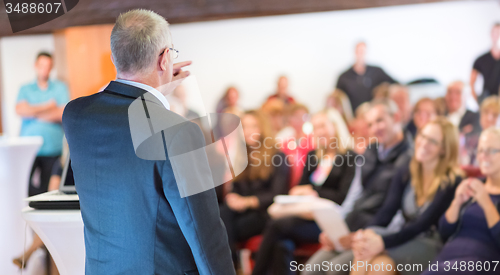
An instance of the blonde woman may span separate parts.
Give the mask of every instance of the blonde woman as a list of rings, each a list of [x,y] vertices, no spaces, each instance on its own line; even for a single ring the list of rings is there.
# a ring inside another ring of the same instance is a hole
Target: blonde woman
[[[336,89],[327,97],[326,102],[326,110],[334,109],[338,111],[341,115],[347,125],[349,125],[354,118],[354,117],[350,101],[346,94],[341,90],[340,89]]]
[[[477,148],[480,134],[481,134],[481,131],[496,126],[500,116],[500,97],[495,95],[487,97],[483,100],[480,106],[480,110],[479,127],[477,127],[476,131],[461,134],[460,155],[460,164],[462,165],[476,167],[477,170],[477,161],[475,152]]]
[[[457,186],[461,181],[461,171],[458,167],[458,132],[455,126],[444,118],[438,118],[425,125],[417,135],[415,143],[415,153],[408,167],[401,169],[393,181],[385,202],[382,208],[378,211],[370,229],[358,231],[355,235],[353,245],[354,261],[368,261],[374,265],[383,263],[392,265],[392,271],[384,271],[360,270],[351,273],[352,275],[371,274],[397,274],[396,266],[409,264],[413,266],[420,264],[427,267],[429,262],[438,254],[442,246],[436,227],[437,223],[452,201]],[[402,211],[405,221],[403,227],[395,232],[390,232],[382,228],[388,225],[396,214],[398,210]],[[423,269],[399,270],[400,275],[420,274]]]
[[[432,271],[426,271],[424,275],[437,274],[466,274],[470,275],[479,274],[499,274],[500,267],[496,266],[500,257],[500,128],[493,127],[484,130],[480,137],[477,153],[481,173],[486,177],[485,183],[475,178],[466,179],[458,186],[454,199],[439,224],[439,231],[443,240],[448,240],[439,255],[432,263],[438,263]]]
[[[416,137],[418,131],[419,131],[429,122],[435,119],[438,115],[438,107],[436,103],[433,99],[426,97],[422,98],[415,104],[412,115],[412,121],[406,126],[407,130],[411,133],[413,137]]]
[[[225,197],[224,202],[220,207],[220,214],[227,230],[230,247],[233,253],[233,260],[236,265],[236,243],[244,241],[254,236],[262,233],[268,219],[267,209],[272,203],[275,196],[281,194],[287,194],[290,170],[285,161],[285,155],[278,150],[274,140],[274,133],[271,129],[268,117],[258,111],[246,111],[241,120],[247,149],[248,165],[244,171],[233,180],[229,193]]]

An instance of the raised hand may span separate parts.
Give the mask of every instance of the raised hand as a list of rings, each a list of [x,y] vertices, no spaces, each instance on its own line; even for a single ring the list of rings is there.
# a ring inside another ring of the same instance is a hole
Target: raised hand
[[[183,79],[190,75],[190,72],[188,71],[183,71],[182,68],[188,66],[192,64],[192,61],[186,61],[182,62],[176,63],[173,65],[173,77],[172,81],[177,81],[175,80]]]

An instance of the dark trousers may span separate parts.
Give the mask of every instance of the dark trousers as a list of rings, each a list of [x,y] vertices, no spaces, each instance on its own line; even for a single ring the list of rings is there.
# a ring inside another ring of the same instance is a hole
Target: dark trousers
[[[59,156],[52,156],[48,157],[44,156],[37,156],[34,161],[30,175],[29,185],[28,192],[28,196],[32,196],[40,194],[48,191],[48,187],[54,164],[59,158]]]
[[[308,243],[318,243],[318,239],[321,231],[315,222],[295,217],[289,217],[270,221],[264,231],[264,237],[257,256],[255,266],[252,274],[257,275],[264,275],[269,273],[275,275],[292,274],[290,263],[293,259],[293,255],[296,245]]]
[[[237,262],[236,252],[237,250],[237,243],[240,242],[245,241],[252,237],[262,233],[268,220],[268,215],[264,212],[256,210],[248,210],[242,213],[231,210],[225,203],[220,206],[220,214],[227,231],[230,248],[233,255],[233,261]]]

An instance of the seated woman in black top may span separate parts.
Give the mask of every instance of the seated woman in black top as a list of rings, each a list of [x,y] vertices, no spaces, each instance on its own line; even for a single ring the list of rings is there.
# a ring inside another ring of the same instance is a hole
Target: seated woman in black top
[[[462,173],[458,167],[458,135],[456,127],[444,118],[438,118],[427,124],[417,135],[415,143],[415,152],[408,168],[400,170],[392,183],[386,200],[382,208],[378,211],[371,228],[355,234],[353,243],[354,261],[371,261],[373,265],[384,263],[392,265],[392,271],[379,271],[375,274],[397,274],[397,265],[402,266],[409,264],[413,266],[420,264],[424,269],[415,268],[399,271],[401,275],[412,274],[419,274],[427,267],[429,262],[438,254],[442,246],[436,228],[437,223],[452,201],[456,187],[461,180]],[[405,220],[403,227],[395,232],[389,232],[380,228],[388,225],[396,214],[401,209]],[[354,275],[371,274],[370,270],[360,270],[350,273]]]
[[[309,153],[307,157],[300,185],[290,189],[290,195],[310,195],[329,199],[340,205],[344,201],[355,174],[355,166],[354,161],[355,153],[343,147],[348,141],[340,140],[334,123],[330,121],[326,113],[322,112],[311,118],[314,130],[314,138],[317,149]],[[259,250],[253,274],[262,275],[271,270],[274,275],[286,274],[290,272],[289,264],[293,257],[293,252],[297,244],[310,243],[317,243],[320,230],[314,221],[296,217],[287,217],[271,221],[266,227],[263,240]]]
[[[423,274],[500,274],[500,235],[500,128],[488,128],[480,135],[477,153],[477,157],[481,173],[487,178],[485,183],[473,178],[466,179],[458,187],[453,201],[443,217],[441,218],[439,231],[443,239],[448,240],[440,254],[432,263],[437,264],[432,270],[428,270]]]
[[[277,150],[274,141],[272,130],[265,115],[257,111],[247,111],[242,118],[242,123],[247,149],[248,165],[244,171],[234,179],[230,191],[225,197],[224,202],[220,207],[220,211],[221,217],[226,227],[230,246],[233,253],[233,258],[236,264],[236,243],[246,240],[253,236],[261,234],[268,219],[267,208],[272,204],[274,196],[287,193],[290,170],[285,161],[285,155]]]

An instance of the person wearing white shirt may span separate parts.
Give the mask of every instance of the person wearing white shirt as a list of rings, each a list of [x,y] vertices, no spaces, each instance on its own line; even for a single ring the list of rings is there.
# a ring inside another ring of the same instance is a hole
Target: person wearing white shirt
[[[447,90],[445,97],[445,101],[447,110],[447,116],[448,120],[460,130],[460,132],[468,133],[473,131],[478,128],[479,118],[479,114],[466,109],[463,100],[463,95],[464,83],[460,81],[455,81],[448,85]]]

